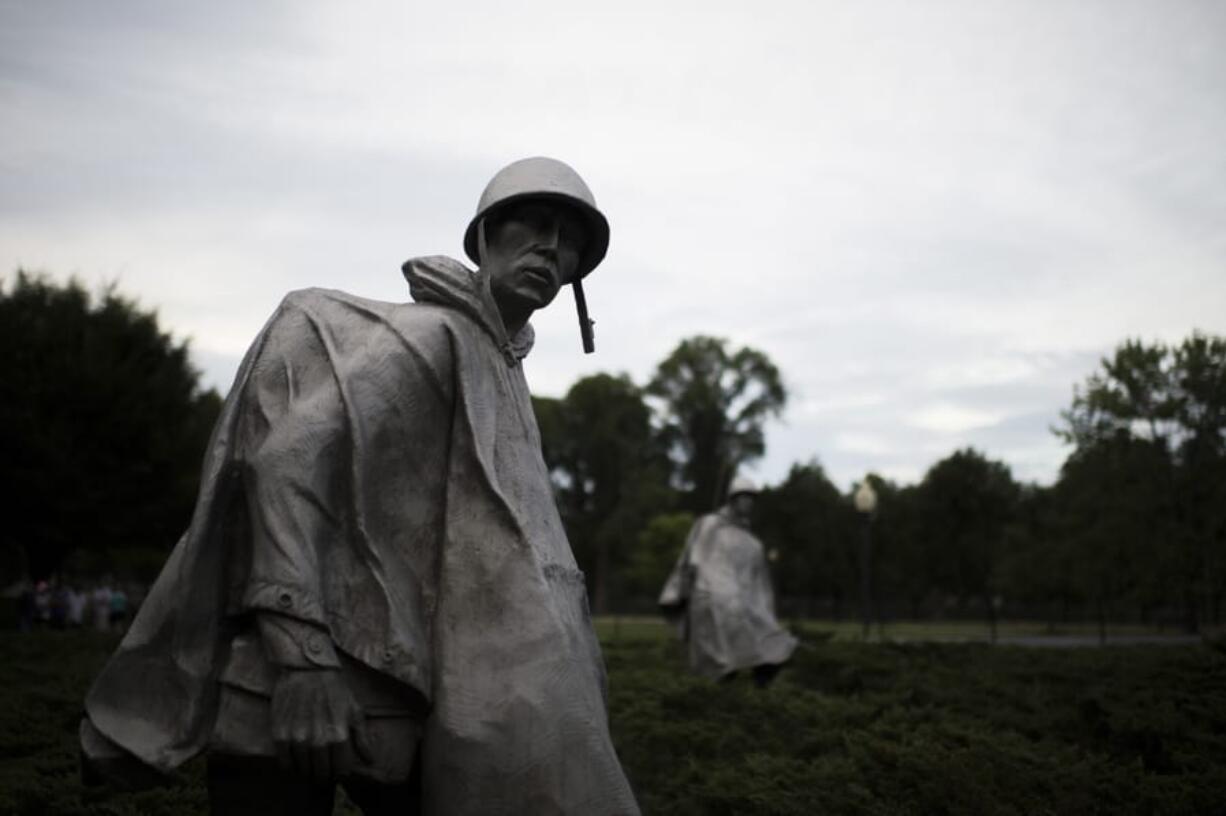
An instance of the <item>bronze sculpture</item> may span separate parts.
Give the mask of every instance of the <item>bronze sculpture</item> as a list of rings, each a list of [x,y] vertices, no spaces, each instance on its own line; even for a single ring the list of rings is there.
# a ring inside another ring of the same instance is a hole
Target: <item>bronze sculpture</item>
[[[215,812],[282,808],[309,788],[328,802],[336,779],[367,812],[632,814],[639,812],[608,735],[603,664],[588,612],[585,589],[556,510],[521,362],[534,343],[529,316],[594,269],[607,249],[608,226],[586,185],[571,168],[550,158],[516,161],[493,178],[466,233],[465,246],[478,271],[446,257],[417,258],[403,264],[415,304],[388,304],[317,288],[288,295],[246,355],[211,441],[195,515],[123,642],[89,692],[81,734],[86,758],[103,772],[137,764],[166,773],[203,750],[209,754],[210,797]],[[586,347],[590,327],[578,292]]]

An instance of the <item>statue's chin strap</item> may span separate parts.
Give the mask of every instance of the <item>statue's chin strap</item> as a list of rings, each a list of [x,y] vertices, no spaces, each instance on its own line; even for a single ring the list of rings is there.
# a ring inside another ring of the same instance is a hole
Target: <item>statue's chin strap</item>
[[[586,354],[594,353],[594,321],[589,318],[586,300],[581,280],[577,279],[572,283],[578,317],[583,349]]]

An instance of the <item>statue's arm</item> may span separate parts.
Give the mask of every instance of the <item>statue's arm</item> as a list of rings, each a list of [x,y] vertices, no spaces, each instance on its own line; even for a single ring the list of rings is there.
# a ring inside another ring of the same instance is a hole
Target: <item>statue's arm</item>
[[[294,618],[273,613],[263,612],[257,617],[260,634],[267,657],[280,669],[340,669],[340,662],[329,634],[322,626],[305,622]]]
[[[658,600],[658,605],[666,616],[676,615],[682,613],[690,598],[694,576],[694,566],[691,562],[691,556],[695,543],[704,532],[707,524],[707,517],[703,516],[696,520],[688,532],[685,544]]]
[[[283,766],[321,782],[343,777],[359,762],[372,763],[363,713],[346,682],[334,647],[326,630],[319,626],[273,613],[261,613],[257,619],[266,654],[279,669],[271,700],[271,735]]]
[[[765,547],[762,542],[758,540],[757,545],[758,556],[755,562],[755,577],[758,591],[766,609],[775,615],[776,607],[775,594],[769,561],[766,554]]]
[[[307,310],[286,308],[269,331],[259,359],[254,363],[241,428],[244,487],[251,524],[251,553],[242,606],[255,615],[265,653],[277,670],[271,698],[271,736],[284,765],[321,782],[345,775],[359,757],[367,758],[362,711],[344,677],[321,602],[322,572],[326,567],[324,548],[340,541],[345,513],[339,502],[346,491],[348,438],[347,414],[320,330]]]

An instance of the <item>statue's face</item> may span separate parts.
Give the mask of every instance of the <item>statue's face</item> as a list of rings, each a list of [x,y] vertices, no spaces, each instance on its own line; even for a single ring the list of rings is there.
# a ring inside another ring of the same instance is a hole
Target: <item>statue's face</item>
[[[743,518],[748,518],[751,516],[754,503],[754,498],[753,494],[747,493],[740,493],[732,498],[733,511]]]
[[[575,279],[587,237],[583,217],[571,207],[549,201],[527,200],[507,206],[487,222],[485,254],[482,259],[482,267],[489,272],[491,290],[497,302],[514,304],[518,309],[535,310],[547,306],[556,296],[561,287]]]

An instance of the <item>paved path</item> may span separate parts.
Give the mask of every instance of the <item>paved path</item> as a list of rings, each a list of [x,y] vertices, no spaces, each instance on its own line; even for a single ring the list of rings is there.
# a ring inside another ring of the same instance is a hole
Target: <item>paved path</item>
[[[1199,635],[1169,635],[1151,634],[1108,635],[1105,644],[1101,643],[1097,635],[1087,634],[1071,635],[1018,635],[997,637],[997,645],[1017,646],[1043,648],[1085,648],[1107,646],[1159,645],[1168,646],[1187,646],[1201,644],[1203,640]],[[921,638],[891,637],[887,634],[887,641],[902,643],[930,642],[935,643],[989,643],[987,636],[963,637],[958,636]]]
[[[1002,637],[998,638],[998,644],[1034,647],[1067,648],[1130,645],[1165,645],[1180,646],[1195,645],[1202,642],[1202,637],[1195,635],[1121,635],[1113,636],[1109,634],[1103,645],[1097,635],[1043,635]]]

